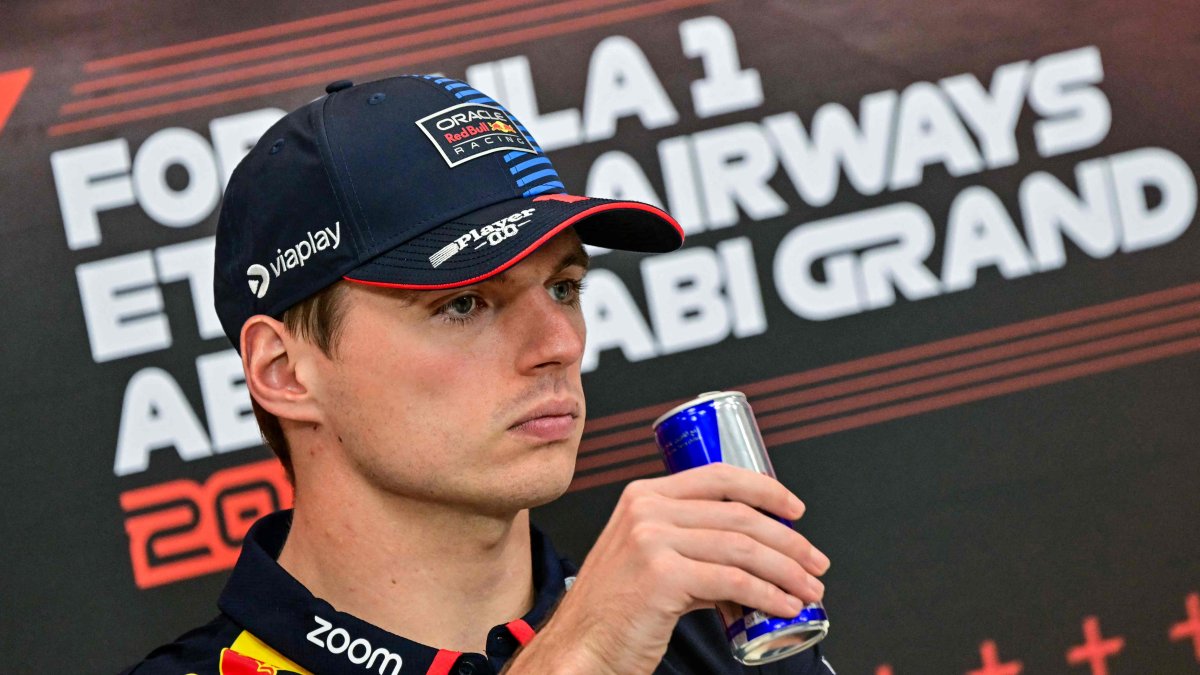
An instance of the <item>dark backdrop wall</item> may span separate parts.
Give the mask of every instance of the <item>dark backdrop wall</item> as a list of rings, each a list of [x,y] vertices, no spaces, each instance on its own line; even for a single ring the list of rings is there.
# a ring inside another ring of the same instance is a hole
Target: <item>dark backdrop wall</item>
[[[585,300],[590,331],[585,380],[591,414],[572,491],[534,517],[581,560],[627,481],[661,473],[648,423],[673,403],[708,389],[743,389],[754,403],[780,475],[810,506],[800,528],[835,560],[828,578],[829,652],[839,673],[882,675],[1061,673],[1192,673],[1200,671],[1200,459],[1196,439],[1200,392],[1200,228],[1195,227],[1200,156],[1200,6],[1193,2],[1015,2],[650,0],[326,2],[47,1],[5,3],[0,75],[0,273],[3,305],[2,648],[5,672],[110,672],[215,613],[215,599],[250,521],[291,501],[286,481],[260,444],[237,362],[211,312],[211,243],[220,191],[231,168],[269,123],[334,81],[433,71],[466,79],[508,105],[543,142],[572,191],[646,199],[671,209],[691,233],[684,250],[651,258],[599,252]]]

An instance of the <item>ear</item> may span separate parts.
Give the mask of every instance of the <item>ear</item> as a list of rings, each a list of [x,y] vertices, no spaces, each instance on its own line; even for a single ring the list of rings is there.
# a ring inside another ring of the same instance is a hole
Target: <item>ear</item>
[[[311,358],[309,344],[294,340],[283,323],[266,315],[256,315],[245,321],[240,335],[241,353],[247,387],[258,404],[278,418],[303,422],[318,423],[322,422],[320,410],[312,396],[312,383],[308,381],[310,370],[301,365],[306,358]]]

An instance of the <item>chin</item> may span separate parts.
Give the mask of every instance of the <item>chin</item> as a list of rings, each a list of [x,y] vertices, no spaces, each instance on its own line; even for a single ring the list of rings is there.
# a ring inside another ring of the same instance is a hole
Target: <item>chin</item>
[[[556,457],[551,462],[544,456],[533,466],[527,465],[520,470],[505,474],[497,474],[493,487],[494,491],[485,496],[491,504],[506,512],[515,512],[545,505],[559,498],[568,490],[574,474],[575,451],[573,446],[567,457]]]

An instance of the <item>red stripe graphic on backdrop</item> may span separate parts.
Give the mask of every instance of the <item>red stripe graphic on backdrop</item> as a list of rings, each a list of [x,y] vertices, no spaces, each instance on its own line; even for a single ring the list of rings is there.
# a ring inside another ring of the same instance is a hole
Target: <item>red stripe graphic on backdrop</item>
[[[256,77],[260,82],[98,115],[50,126],[48,135],[57,136],[111,126],[249,98],[322,84],[334,79],[394,72],[399,69],[452,57],[638,19],[690,7],[714,3],[721,0],[660,0],[549,22],[544,21],[546,16],[575,10],[576,16],[585,8],[591,9],[623,0],[602,0],[591,2],[576,1],[548,5],[536,11],[513,12],[488,21],[467,22],[473,27],[490,28],[513,21],[505,17],[516,16],[533,21],[533,25],[471,39],[459,39],[450,43],[285,77],[279,77],[280,71],[325,64],[336,51],[337,58],[352,58],[413,44],[412,35],[424,40],[445,39],[458,27],[443,28],[298,58],[289,58],[232,71],[191,78],[182,82],[168,82],[64,105],[60,112],[67,114],[92,108],[131,102],[174,93],[189,93],[198,88],[211,87]]]
[[[752,396],[845,376],[880,369],[941,354],[951,353],[983,345],[1047,331],[1133,311],[1142,308],[1162,305],[1200,296],[1200,284],[1191,284],[1144,295],[1071,311],[890,352],[852,361],[743,385],[736,388]],[[674,401],[644,407],[588,421],[586,431],[588,435],[636,423],[648,424],[661,413],[688,399],[679,399]],[[581,448],[581,454],[609,447],[615,443],[591,442],[586,435]]]
[[[75,95],[147,82],[172,76],[283,55],[297,53],[314,48],[347,43],[365,38],[436,23],[440,21],[454,20],[504,9],[512,5],[511,0],[486,0],[465,5],[329,32],[267,45],[209,56],[173,64],[133,71],[79,83],[72,87],[71,92]]]
[[[1200,297],[1200,284],[1190,284],[1184,286],[1031,320],[820,368],[743,385],[739,389],[752,398],[801,386],[887,368],[934,357],[1034,335],[1154,307]],[[581,456],[636,440],[642,440],[646,436],[636,437],[635,430],[596,437],[597,432],[637,423],[649,424],[656,416],[687,399],[637,409],[588,422],[585,437],[580,449]],[[1033,347],[1045,347],[1063,343],[1065,339],[1060,337],[1038,344],[1025,343]],[[1182,317],[1177,309],[1160,316],[1165,319]],[[768,399],[768,410],[777,407]],[[1118,327],[1127,324],[1109,324]]]
[[[1188,285],[992,329],[736,387],[752,398],[767,444],[778,445],[829,434],[1200,350],[1200,283]],[[648,432],[651,420],[677,403],[669,402],[597,419],[587,425],[572,492],[664,471]],[[599,471],[595,470],[637,460],[637,463]]]
[[[4,129],[11,114],[25,90],[33,75],[33,68],[26,68],[0,73],[0,133]]]
[[[629,0],[572,0],[567,2],[446,26],[304,55],[270,61],[252,66],[194,77],[68,103],[60,107],[60,114],[66,115],[127,104],[168,95],[194,91],[216,86],[263,78],[285,72],[295,72],[308,67],[393,51],[433,42],[460,38],[467,35],[482,33],[523,23],[538,21],[552,16],[576,13],[592,8],[624,2]]]
[[[756,399],[754,405],[759,423],[765,428],[828,416],[855,409],[938,391],[1028,370],[1034,370],[1171,337],[1176,337],[1200,330],[1200,320],[1185,321],[1107,340],[1098,340],[1022,358],[1015,357],[1066,343],[1090,340],[1109,334],[1132,330],[1183,317],[1200,316],[1200,301],[1185,305],[1051,334],[963,354],[792,393]],[[595,453],[595,448],[606,448],[646,439],[646,428],[637,428],[586,441],[590,455],[582,458],[576,467],[581,471],[637,457],[636,453]],[[870,394],[838,398],[850,394],[927,377],[918,383],[882,389]],[[832,402],[807,406],[803,404],[837,398]],[[972,367],[954,375],[931,376]],[[1001,362],[986,366],[989,361]]]
[[[133,65],[152,62],[271,38],[385,15],[423,7],[450,3],[454,0],[397,0],[339,12],[193,41],[87,62],[84,67],[86,72],[100,72]]]

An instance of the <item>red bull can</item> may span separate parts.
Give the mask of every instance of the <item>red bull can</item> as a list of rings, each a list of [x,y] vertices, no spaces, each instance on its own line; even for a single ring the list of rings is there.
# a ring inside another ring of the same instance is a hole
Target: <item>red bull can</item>
[[[667,412],[654,422],[654,433],[668,471],[672,474],[715,462],[722,462],[776,477],[752,411],[744,394],[736,391],[720,392],[706,393]],[[824,606],[820,602],[807,605],[795,618],[772,617],[755,609],[729,603],[719,603],[717,609],[724,621],[733,656],[744,665],[758,665],[780,660],[804,650],[821,641],[828,634],[829,622]],[[775,517],[791,528],[792,521]]]

